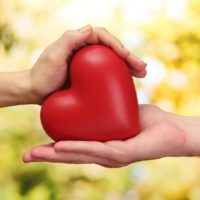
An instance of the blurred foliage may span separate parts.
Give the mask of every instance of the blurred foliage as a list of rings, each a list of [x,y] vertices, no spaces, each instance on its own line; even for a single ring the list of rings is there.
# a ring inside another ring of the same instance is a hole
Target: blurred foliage
[[[138,88],[139,102],[151,102],[160,106],[166,110],[180,114],[199,115],[200,111],[198,104],[200,100],[199,90],[200,86],[200,47],[199,43],[200,39],[200,0],[188,0],[182,15],[177,17],[178,10],[184,1],[162,0],[142,1],[126,0],[99,1],[63,0],[58,1],[36,0],[0,0],[0,71],[14,71],[30,67],[36,60],[43,48],[68,29],[79,27],[89,23],[95,26],[103,26],[119,37],[129,49],[148,62],[148,76],[143,80],[135,80]],[[92,200],[184,200],[200,200],[200,160],[196,158],[166,158],[154,161],[139,162],[127,167],[119,169],[108,169],[94,165],[68,165],[41,163],[26,165],[21,161],[21,154],[33,145],[50,142],[41,127],[39,119],[39,106],[16,106],[0,109],[0,199],[5,200]],[[150,12],[150,16],[143,19],[142,12],[145,16]]]
[[[160,82],[152,87],[153,93],[151,97],[151,102],[160,104],[164,109],[167,103],[171,105],[171,110],[181,114],[191,114],[196,115],[200,113],[200,107],[196,106],[194,112],[194,105],[198,105],[199,100],[200,96],[197,91],[200,86],[200,64],[199,66],[200,58],[200,53],[199,55],[200,47],[200,33],[198,27],[199,22],[200,24],[200,17],[199,13],[200,1],[190,1],[190,4],[188,5],[188,9],[185,14],[181,21],[175,21],[160,14],[158,18],[149,26],[143,26],[142,30],[143,29],[146,34],[148,38],[149,43],[148,48],[146,54],[150,55],[159,60],[164,64],[166,70],[167,70],[161,82]]]
[[[0,40],[3,45],[5,49],[6,50],[8,51],[13,45],[15,41],[15,38],[13,32],[10,28],[9,25],[3,24],[0,27]]]

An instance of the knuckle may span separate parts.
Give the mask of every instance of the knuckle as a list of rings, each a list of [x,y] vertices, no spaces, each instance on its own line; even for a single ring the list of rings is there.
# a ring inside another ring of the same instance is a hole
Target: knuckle
[[[40,158],[38,157],[42,158],[45,157],[41,154],[39,155],[37,150],[36,149],[32,149],[31,152],[31,156],[35,158]]]
[[[126,148],[122,147],[124,146],[119,143],[115,144],[114,144],[111,142],[107,142],[108,145],[110,145],[109,153],[110,153],[109,157],[112,158],[110,161],[112,163],[116,166],[122,166],[126,165],[131,162],[130,159],[130,155]]]
[[[125,155],[118,157],[116,161],[117,161],[118,164],[122,164],[123,165],[127,163],[128,161],[128,157]]]
[[[69,31],[65,31],[63,34],[63,37],[68,39],[69,41],[73,38],[74,32],[73,30],[67,30]]]
[[[98,27],[95,29],[101,32],[107,32],[107,29],[103,27]]]
[[[124,152],[119,151],[121,152],[115,152],[113,155],[113,161],[115,165],[123,165],[127,163],[129,159],[129,158],[126,153],[127,152],[122,151]]]

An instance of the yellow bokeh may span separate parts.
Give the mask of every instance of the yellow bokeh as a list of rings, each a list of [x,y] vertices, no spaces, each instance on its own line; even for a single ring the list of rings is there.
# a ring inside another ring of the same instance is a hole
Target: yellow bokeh
[[[16,71],[32,67],[40,54],[45,47],[60,36],[66,30],[79,28],[88,24],[96,27],[101,26],[106,28],[120,39],[129,50],[137,56],[145,60],[148,64],[148,76],[143,79],[135,79],[140,103],[153,103],[170,112],[187,115],[200,115],[200,109],[198,105],[200,101],[200,43],[200,0],[194,0],[100,0],[61,0],[57,1],[49,0],[0,0],[0,71]],[[84,165],[38,164],[26,165],[22,163],[21,158],[22,153],[34,145],[50,141],[42,129],[39,119],[40,107],[32,105],[18,106],[0,109],[0,199],[7,200],[85,200],[200,200],[200,160],[196,158],[164,158],[159,160],[140,162],[121,169],[107,169],[94,165]]]

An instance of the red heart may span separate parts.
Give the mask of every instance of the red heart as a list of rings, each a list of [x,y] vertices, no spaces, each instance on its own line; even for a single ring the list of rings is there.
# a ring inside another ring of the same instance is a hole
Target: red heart
[[[116,140],[123,140],[135,136],[139,131],[138,103],[134,85],[127,64],[114,51],[107,47],[102,45],[90,45],[79,50],[72,59],[70,65],[70,74],[71,86],[67,89],[56,92],[48,97],[42,105],[41,114],[41,120],[43,127],[49,136],[55,141],[66,140],[95,140],[99,141]]]

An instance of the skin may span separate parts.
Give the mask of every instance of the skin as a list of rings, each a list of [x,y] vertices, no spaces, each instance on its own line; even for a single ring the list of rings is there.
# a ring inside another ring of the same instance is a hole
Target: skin
[[[78,164],[95,163],[107,167],[112,167],[112,168],[125,166],[137,161],[153,159],[169,156],[198,156],[200,153],[200,138],[199,134],[200,126],[200,118],[196,117],[179,116],[162,110],[156,106],[152,105],[139,105],[140,123],[141,131],[137,136],[124,141],[109,141],[104,143],[95,141],[90,142],[84,141],[63,141],[55,143],[36,146],[26,152],[23,156],[24,163],[37,162],[80,163]],[[145,63],[130,53],[120,42],[120,41],[103,28],[93,28],[89,25],[81,29],[66,31],[63,35],[45,49],[37,61],[32,68],[21,72],[5,73],[0,73],[0,107],[23,104],[42,104],[46,97],[52,93],[62,88],[66,82],[68,62],[75,51],[81,47],[90,44],[102,43],[110,47],[128,63],[130,74],[141,79],[146,76],[146,63]]]
[[[141,132],[136,136],[124,141],[109,141],[104,143],[95,141],[90,142],[84,141],[61,141],[56,143],[34,147],[23,155],[24,162],[40,162],[73,163],[81,164],[94,163],[106,167],[114,168],[126,166],[132,163],[143,160],[150,160],[164,157],[193,156],[198,156],[200,150],[199,146],[200,146],[199,126],[200,118],[194,117],[179,116],[163,111],[159,107],[152,105],[140,105],[139,108],[141,124]]]
[[[134,55],[130,54],[128,50],[124,48],[120,41],[112,35],[104,28],[92,28],[91,26],[87,26],[77,30],[72,30],[64,32],[62,36],[48,46],[43,52],[37,61],[32,68],[24,71],[8,73],[0,73],[0,90],[1,94],[0,99],[0,107],[15,105],[26,104],[41,104],[48,95],[62,88],[66,81],[67,74],[68,62],[67,62],[73,54],[75,50],[88,44],[92,44],[101,43],[106,45],[110,47],[120,56],[125,59],[128,64],[130,72],[133,76],[140,78],[144,77],[146,74],[146,63],[135,57]]]

